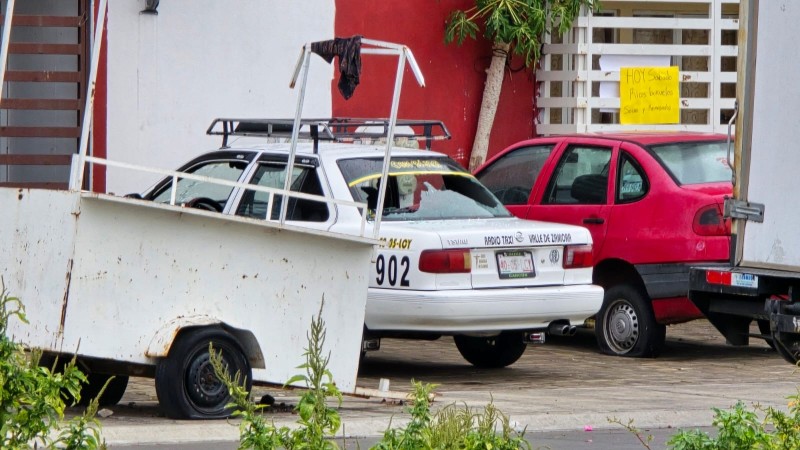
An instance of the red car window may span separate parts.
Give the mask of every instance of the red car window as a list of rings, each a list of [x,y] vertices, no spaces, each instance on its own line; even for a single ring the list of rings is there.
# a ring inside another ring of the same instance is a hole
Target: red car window
[[[651,150],[677,181],[680,185],[731,181],[731,170],[727,163],[727,145],[725,141],[704,141],[702,142],[680,142],[650,146]]]
[[[605,204],[608,180],[608,169],[613,149],[606,147],[597,147],[578,145],[574,145],[565,150],[549,183],[543,199],[543,204]]]
[[[615,199],[615,203],[628,203],[636,201],[644,197],[649,189],[649,184],[645,172],[634,159],[633,157],[628,154],[623,152],[620,157],[620,161],[617,182],[617,189]]]
[[[477,176],[480,182],[486,186],[504,205],[523,205],[528,203],[528,199],[535,181],[549,157],[553,149],[553,144],[540,145],[521,147],[504,155],[482,170]]]

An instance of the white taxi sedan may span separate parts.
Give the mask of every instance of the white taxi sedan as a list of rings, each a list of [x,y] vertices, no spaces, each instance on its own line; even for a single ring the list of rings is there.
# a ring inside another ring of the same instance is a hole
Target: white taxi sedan
[[[464,359],[478,367],[504,367],[521,358],[528,342],[544,340],[544,332],[570,334],[601,308],[603,289],[592,284],[592,239],[585,227],[517,219],[467,171],[443,153],[394,146],[391,155],[380,222],[380,246],[376,249],[369,289],[364,330],[364,350],[377,350],[381,338],[433,339],[451,335]],[[291,191],[366,204],[369,228],[378,212],[385,146],[335,142],[330,143],[315,141],[297,144]],[[178,171],[268,188],[283,189],[290,145],[252,137],[266,121],[255,123],[218,118],[209,129],[209,134],[223,134],[223,148],[198,156]],[[261,220],[279,220],[282,199],[268,192],[181,178],[172,193],[172,178],[167,178],[142,195],[147,200],[178,204]],[[359,233],[362,222],[362,207],[331,204],[306,198],[289,198],[284,213],[287,222],[339,233]],[[223,123],[223,132],[211,131]]]

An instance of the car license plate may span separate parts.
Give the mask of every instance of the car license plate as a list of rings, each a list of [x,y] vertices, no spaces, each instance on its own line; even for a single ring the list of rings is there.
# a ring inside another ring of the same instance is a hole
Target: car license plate
[[[497,262],[499,277],[503,279],[530,278],[535,276],[535,272],[531,253],[527,251],[501,251],[496,253]]]

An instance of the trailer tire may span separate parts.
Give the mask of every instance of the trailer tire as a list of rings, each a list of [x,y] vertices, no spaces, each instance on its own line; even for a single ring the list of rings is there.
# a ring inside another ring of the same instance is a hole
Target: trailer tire
[[[98,406],[102,407],[113,406],[119,403],[123,396],[128,385],[129,377],[122,375],[112,375],[92,372],[87,374],[87,384],[82,385],[80,401],[76,403],[80,406],[88,406],[93,399],[97,397],[103,387],[109,379],[113,377],[106,388],[98,399]]]
[[[168,356],[158,363],[155,376],[156,393],[162,410],[169,417],[175,419],[211,419],[228,417],[233,411],[226,407],[231,398],[227,388],[216,376],[210,362],[209,343],[216,352],[220,353],[231,377],[239,373],[239,382],[249,391],[252,385],[252,371],[249,362],[237,340],[230,333],[218,328],[202,328],[181,333],[171,347]]]
[[[656,322],[650,298],[642,290],[627,284],[618,284],[606,289],[602,306],[597,315],[595,334],[600,350],[605,354],[630,357],[656,357],[661,351],[665,342],[666,326]]]
[[[481,337],[461,335],[454,335],[454,341],[458,350],[464,359],[475,366],[481,368],[500,368],[508,366],[517,361],[523,354],[527,346],[523,339],[522,332],[503,332],[498,335],[490,337]]]
[[[103,387],[110,378],[113,377],[106,388],[101,397],[98,398],[98,406],[101,407],[113,406],[119,403],[125,393],[129,379],[129,377],[124,375],[115,375],[92,372],[82,370],[87,378],[87,382],[81,385],[80,400],[76,403],[73,396],[66,390],[61,391],[66,401],[67,405],[88,406],[93,399],[97,397]],[[55,373],[62,373],[66,364],[72,359],[64,355],[60,356],[48,353],[41,355],[38,365],[53,371]]]

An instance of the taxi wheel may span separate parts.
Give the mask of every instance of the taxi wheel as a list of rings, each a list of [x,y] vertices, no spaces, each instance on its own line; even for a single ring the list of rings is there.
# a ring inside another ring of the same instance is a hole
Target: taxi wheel
[[[465,360],[477,367],[484,368],[501,368],[512,364],[518,360],[523,354],[526,348],[526,344],[523,339],[523,334],[519,332],[504,332],[496,336],[488,337],[479,337],[460,335],[455,335],[454,340],[457,348]]]
[[[595,333],[598,344],[602,352],[611,355],[633,357],[656,357],[662,349],[665,341],[666,326],[656,322],[650,299],[643,291],[631,285],[622,284],[610,287],[605,291],[603,304],[597,316]]]
[[[181,333],[172,345],[168,356],[160,361],[156,369],[155,380],[156,392],[161,408],[168,417],[175,419],[208,419],[229,417],[232,412],[227,406],[231,399],[228,389],[216,375],[210,361],[209,343],[215,353],[220,351],[223,366],[227,367],[228,373],[232,379],[238,374],[240,384],[246,382],[245,388],[249,391],[252,385],[252,371],[248,360],[236,339],[229,332],[216,328],[204,328],[197,330]]]

